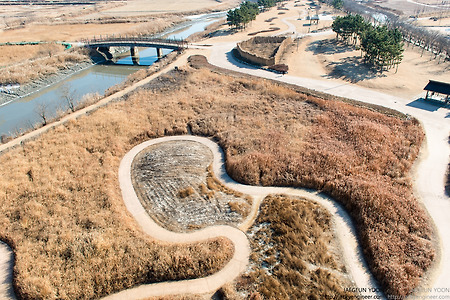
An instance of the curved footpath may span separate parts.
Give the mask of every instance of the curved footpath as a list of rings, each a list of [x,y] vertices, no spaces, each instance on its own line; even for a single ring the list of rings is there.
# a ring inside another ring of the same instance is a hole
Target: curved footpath
[[[147,141],[135,147],[125,155],[120,165],[119,172],[119,180],[125,205],[144,231],[152,237],[164,242],[181,243],[195,242],[217,237],[225,237],[231,240],[235,247],[234,255],[228,264],[220,271],[208,277],[190,280],[142,285],[107,297],[104,299],[142,299],[147,297],[175,295],[180,293],[187,294],[198,294],[213,293],[226,283],[230,282],[241,274],[247,267],[250,251],[250,247],[245,233],[238,229],[230,226],[213,226],[191,233],[174,233],[163,228],[154,222],[142,206],[133,188],[131,176],[131,167],[134,157],[148,146],[169,141],[193,141],[201,143],[208,147],[212,152],[214,157],[213,164],[213,171],[216,176],[223,184],[232,189],[251,196],[257,200],[253,202],[251,214],[243,222],[240,227],[244,230],[251,226],[257,214],[261,200],[269,194],[284,194],[294,196],[300,196],[319,203],[328,209],[333,216],[334,231],[338,238],[341,246],[345,265],[356,285],[377,289],[376,283],[367,270],[361,251],[356,240],[354,228],[348,215],[343,208],[332,200],[315,192],[311,192],[303,189],[251,186],[240,184],[232,180],[225,171],[225,162],[223,152],[217,144],[206,138],[194,136],[172,136]]]
[[[235,47],[235,43],[221,43],[213,46],[209,59],[210,63],[219,67],[272,80],[288,83],[318,91],[359,101],[378,105],[393,109],[417,118],[423,126],[426,136],[426,141],[415,167],[415,176],[414,186],[418,197],[422,202],[435,224],[438,241],[438,255],[434,269],[430,273],[427,282],[420,288],[432,288],[431,295],[450,297],[450,235],[448,231],[450,227],[450,198],[445,194],[444,185],[450,153],[449,141],[450,127],[450,110],[421,100],[419,96],[414,99],[400,98],[357,86],[349,83],[327,80],[318,80],[277,74],[244,64],[234,59],[231,50]]]
[[[13,266],[13,253],[6,243],[0,242],[0,299],[16,299],[14,294],[12,282]]]

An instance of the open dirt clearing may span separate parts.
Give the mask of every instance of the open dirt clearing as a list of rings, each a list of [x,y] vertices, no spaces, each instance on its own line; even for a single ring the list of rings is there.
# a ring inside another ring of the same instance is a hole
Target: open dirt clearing
[[[170,0],[164,1],[142,0],[128,0],[125,5],[118,7],[103,10],[100,12],[91,14],[83,17],[84,18],[97,18],[106,16],[127,17],[134,16],[151,15],[169,13],[183,13],[197,11],[225,10],[231,7],[237,6],[241,1],[235,0],[225,0],[221,1],[211,0]]]
[[[432,59],[430,53],[426,52],[422,53],[421,49],[405,46],[404,57],[396,72],[395,68],[382,73],[375,71],[362,63],[361,52],[341,42],[335,41],[335,34],[331,33],[327,35],[307,36],[301,39],[297,50],[294,45],[287,54],[285,61],[289,66],[289,74],[293,76],[306,77],[320,80],[325,79],[344,84],[351,83],[392,95],[408,98],[418,97],[423,93],[423,89],[430,79],[446,82],[450,81],[450,62],[444,62]]]

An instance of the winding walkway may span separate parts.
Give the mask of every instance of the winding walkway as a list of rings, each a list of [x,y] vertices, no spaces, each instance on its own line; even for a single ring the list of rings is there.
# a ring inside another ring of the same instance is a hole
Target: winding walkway
[[[13,254],[10,248],[4,243],[0,241],[0,299],[16,299],[14,294],[12,282],[13,266]]]
[[[241,274],[247,267],[250,250],[249,243],[244,232],[231,226],[213,226],[191,233],[177,233],[166,230],[154,222],[142,206],[134,190],[131,177],[131,167],[134,157],[140,152],[149,146],[168,141],[193,141],[201,143],[209,148],[213,154],[213,171],[220,182],[230,188],[253,197],[254,199],[251,212],[238,228],[245,230],[251,226],[257,214],[262,199],[269,194],[283,194],[293,196],[300,196],[323,205],[333,215],[334,231],[339,240],[347,270],[357,286],[362,286],[377,289],[376,282],[369,273],[356,239],[354,228],[348,215],[341,206],[329,198],[316,192],[303,189],[291,188],[251,186],[238,183],[231,179],[226,172],[223,152],[219,146],[209,139],[195,136],[174,136],[160,138],[148,141],[138,145],[125,155],[120,165],[119,172],[119,180],[125,205],[141,227],[143,231],[152,237],[164,242],[179,243],[197,242],[216,237],[225,237],[231,240],[235,247],[234,255],[229,263],[220,271],[208,277],[190,280],[142,285],[107,297],[104,299],[141,299],[152,296],[166,296],[180,294],[200,294],[213,293],[226,283],[230,282]]]

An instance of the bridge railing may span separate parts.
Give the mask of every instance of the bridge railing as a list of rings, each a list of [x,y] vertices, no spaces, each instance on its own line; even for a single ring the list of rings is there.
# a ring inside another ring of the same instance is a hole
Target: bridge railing
[[[81,40],[85,45],[94,44],[104,44],[117,42],[138,43],[149,43],[162,44],[162,45],[166,44],[179,46],[181,48],[187,47],[188,43],[186,40],[180,39],[162,38],[158,38],[143,36],[117,36],[111,35],[113,36],[95,37],[91,39],[85,39]]]

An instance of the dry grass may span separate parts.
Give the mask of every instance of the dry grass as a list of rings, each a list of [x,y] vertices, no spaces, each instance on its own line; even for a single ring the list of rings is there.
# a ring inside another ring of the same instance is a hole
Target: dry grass
[[[236,78],[203,70],[180,69],[156,79],[124,99],[43,135],[38,139],[0,157],[0,220],[1,236],[13,246],[17,254],[16,283],[21,295],[42,295],[48,291],[48,299],[57,293],[69,293],[75,297],[106,294],[110,289],[120,289],[139,281],[136,277],[153,274],[162,281],[178,274],[194,275],[190,272],[173,274],[184,261],[216,269],[222,264],[229,252],[220,252],[220,257],[213,258],[203,251],[185,252],[185,260],[167,258],[168,253],[181,251],[182,246],[168,249],[153,246],[134,227],[134,222],[125,214],[116,177],[118,162],[125,152],[137,143],[158,136],[187,133],[189,128],[194,134],[214,137],[225,150],[228,172],[237,180],[249,184],[305,186],[322,190],[344,204],[356,223],[361,243],[373,272],[388,294],[405,295],[415,287],[434,257],[430,224],[422,208],[413,196],[409,172],[419,150],[423,137],[422,130],[416,121],[398,117],[390,117],[375,111],[337,101],[325,101],[267,81]],[[80,251],[64,256],[68,248]],[[117,270],[104,270],[117,265]],[[325,274],[318,274],[318,280]]]
[[[422,207],[413,196],[409,173],[423,139],[423,132],[416,120],[403,117],[390,117],[375,111],[338,101],[327,101],[301,94],[282,86],[260,80],[235,79],[203,70],[195,72],[179,71],[153,81],[148,87],[137,92],[129,98],[143,103],[151,122],[141,135],[170,134],[188,125],[194,134],[215,137],[225,150],[229,175],[242,183],[259,185],[300,186],[322,190],[344,204],[356,223],[360,240],[372,270],[388,294],[405,295],[418,285],[421,277],[430,265],[434,257],[434,249],[431,242],[432,232],[428,219]]]
[[[258,295],[265,299],[352,299],[354,295],[343,289],[353,287],[344,266],[339,262],[339,255],[334,244],[333,234],[331,226],[331,215],[319,205],[306,200],[291,198],[284,196],[269,196],[265,198],[258,217],[253,227],[249,230],[252,250],[250,268],[237,282],[236,286],[239,292],[245,292],[249,297]],[[234,294],[224,289],[225,294]]]
[[[6,45],[0,46],[0,66],[7,66],[19,63],[25,62],[29,60],[45,57],[52,56],[63,51],[65,47],[63,45],[51,44],[41,44],[37,45]]]
[[[11,65],[4,68],[0,74],[0,84],[15,83],[24,84],[40,78],[54,74],[62,70],[81,62],[89,61],[89,58],[84,51],[59,51],[48,48],[43,52],[35,53],[38,58],[21,61],[21,63]]]
[[[129,141],[143,131],[141,126],[133,122],[123,122],[123,114],[112,107],[126,108],[122,103],[98,111],[87,117],[83,117],[42,135],[39,139],[27,143],[0,156],[2,167],[0,171],[0,238],[13,247],[15,254],[15,285],[19,297],[29,299],[84,299],[95,298],[142,283],[193,278],[213,273],[220,269],[234,252],[229,240],[218,239],[190,245],[160,245],[143,234],[129,215],[123,204],[117,178],[118,165],[122,157],[134,145]]]

